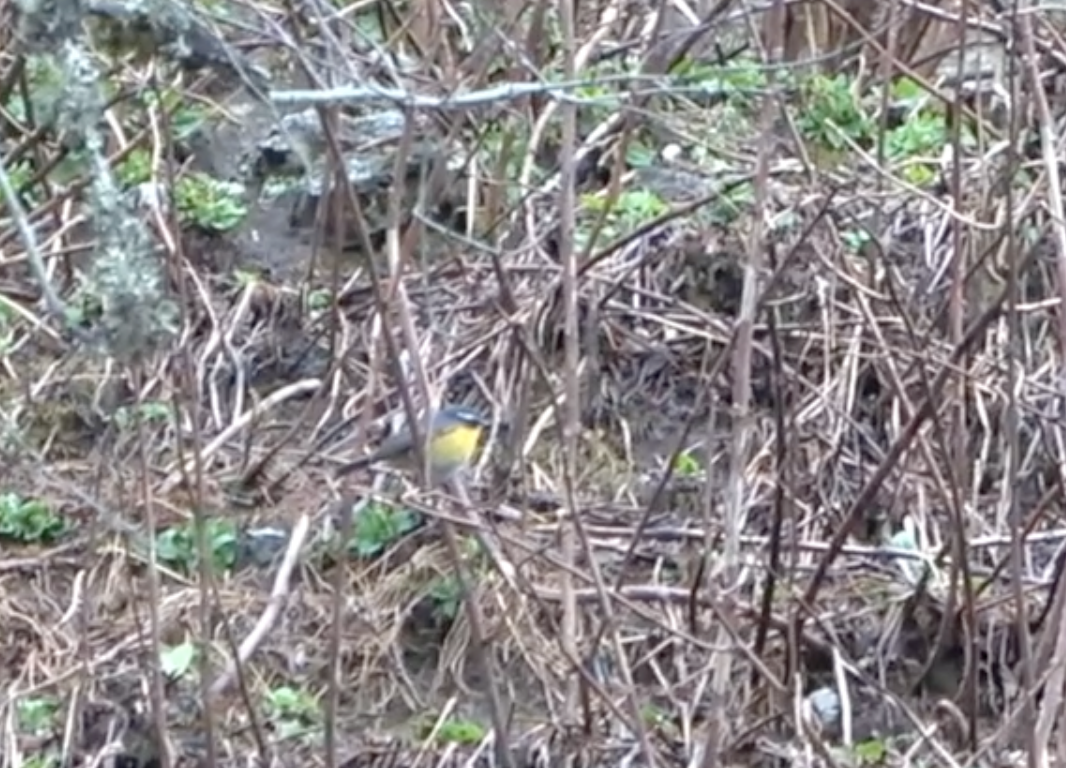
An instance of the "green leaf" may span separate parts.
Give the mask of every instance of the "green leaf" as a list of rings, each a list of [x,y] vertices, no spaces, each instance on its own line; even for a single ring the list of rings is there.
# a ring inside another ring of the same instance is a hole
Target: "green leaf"
[[[247,207],[242,198],[243,188],[239,185],[214,179],[205,173],[194,173],[179,179],[175,191],[175,199],[180,217],[183,222],[194,224],[205,230],[223,232],[234,228],[240,224],[247,214]]]
[[[332,291],[321,289],[312,291],[308,294],[307,301],[309,309],[321,311],[328,309],[332,301]]]
[[[190,572],[196,570],[198,563],[195,529],[193,522],[172,527],[160,532],[156,539],[156,555],[159,560],[173,567]],[[236,524],[229,519],[208,519],[205,524],[207,541],[212,565],[216,570],[225,571],[233,569],[237,559],[239,538]]]
[[[477,744],[484,740],[487,733],[486,727],[472,720],[456,719],[443,722],[437,730],[436,739],[441,742],[471,745]]]
[[[908,77],[902,77],[894,82],[891,89],[891,93],[894,101],[899,102],[913,102],[928,97],[928,92],[914,80]]]
[[[677,474],[684,477],[691,477],[699,475],[703,469],[697,458],[690,452],[685,451],[677,455],[674,464],[674,468]]]
[[[138,148],[131,151],[116,169],[118,178],[125,186],[130,187],[147,182],[151,177],[151,154],[145,149]]]
[[[857,742],[853,748],[855,756],[863,763],[879,763],[884,761],[888,755],[887,747],[884,741],[879,739],[870,739],[865,741]]]
[[[19,730],[34,735],[42,735],[52,729],[55,725],[55,716],[58,710],[58,704],[54,699],[47,697],[31,697],[18,699],[16,707]]]
[[[272,718],[280,719],[289,718],[298,718],[306,720],[316,720],[319,715],[319,707],[314,697],[305,691],[289,686],[281,686],[269,691],[266,698],[269,713]]]
[[[653,149],[637,143],[630,143],[627,149],[626,158],[628,164],[634,168],[644,168],[653,165],[656,159],[656,154]]]
[[[420,520],[419,516],[409,509],[397,509],[377,504],[369,504],[355,519],[353,538],[349,545],[350,550],[359,557],[366,558],[376,556],[416,527]]]
[[[0,495],[0,538],[6,538],[25,543],[37,543],[53,541],[65,531],[65,521],[54,513],[48,505],[38,500],[25,500],[13,493]]]
[[[439,613],[446,618],[453,619],[457,617],[462,601],[462,593],[459,581],[453,577],[443,577],[433,581],[428,594],[435,604]]]
[[[175,646],[163,649],[160,656],[161,669],[166,676],[173,679],[182,678],[190,671],[197,656],[197,647],[192,643],[186,642]]]
[[[186,529],[179,527],[173,527],[160,532],[156,539],[156,555],[159,560],[172,565],[186,566],[193,561],[193,545]]]

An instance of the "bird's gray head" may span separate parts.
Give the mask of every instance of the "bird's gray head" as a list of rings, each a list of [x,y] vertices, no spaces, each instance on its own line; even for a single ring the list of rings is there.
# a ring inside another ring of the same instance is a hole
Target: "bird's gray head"
[[[439,414],[439,420],[444,421],[455,421],[472,426],[482,427],[486,427],[490,424],[483,415],[477,411],[469,407],[461,405],[451,405],[442,409]]]

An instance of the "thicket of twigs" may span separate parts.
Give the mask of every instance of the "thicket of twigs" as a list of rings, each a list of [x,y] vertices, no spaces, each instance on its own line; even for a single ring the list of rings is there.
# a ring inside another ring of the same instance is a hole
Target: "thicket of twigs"
[[[5,724],[0,764],[221,765],[609,765],[1045,763],[1059,746],[1063,683],[1060,597],[1063,323],[1058,301],[1066,283],[1066,230],[1059,177],[1061,24],[1053,11],[879,3],[449,3],[55,3],[0,11],[0,436],[0,706]],[[414,475],[335,473],[380,438],[387,416],[447,401],[481,408],[495,423],[474,469],[455,487],[422,491]]]

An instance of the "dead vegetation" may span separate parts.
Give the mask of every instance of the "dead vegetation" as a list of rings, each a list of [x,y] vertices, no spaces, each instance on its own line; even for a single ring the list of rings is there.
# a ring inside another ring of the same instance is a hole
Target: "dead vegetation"
[[[0,682],[0,765],[241,765],[656,765],[1048,762],[1063,691],[1058,569],[1062,533],[1061,296],[1066,255],[1057,155],[1062,38],[1051,11],[1014,19],[986,8],[814,3],[751,10],[736,4],[459,4],[430,0],[408,4],[167,6],[60,5],[0,26],[3,180],[0,226]],[[334,469],[378,439],[385,415],[427,402],[462,401],[491,413],[495,426],[467,483],[446,493],[335,476]],[[71,84],[76,62],[94,61],[101,77]],[[1013,70],[997,53],[1008,42],[1024,53]]]

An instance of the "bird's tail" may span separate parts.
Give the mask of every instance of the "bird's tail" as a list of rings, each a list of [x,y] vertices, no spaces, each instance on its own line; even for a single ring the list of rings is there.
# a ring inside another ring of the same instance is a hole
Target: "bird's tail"
[[[374,462],[376,457],[372,455],[366,457],[360,458],[342,465],[336,471],[336,476],[342,476],[364,469]]]

